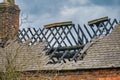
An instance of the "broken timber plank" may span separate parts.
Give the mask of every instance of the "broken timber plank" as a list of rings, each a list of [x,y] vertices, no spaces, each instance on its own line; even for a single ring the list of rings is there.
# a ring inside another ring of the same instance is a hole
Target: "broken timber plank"
[[[108,16],[106,17],[101,18],[93,20],[92,20],[88,22],[88,25],[91,26],[94,24],[98,24],[102,22],[108,21]]]
[[[44,25],[45,28],[49,28],[62,26],[68,26],[73,24],[72,21],[68,21],[64,22],[58,22],[50,24]]]
[[[74,46],[62,47],[56,47],[51,49],[50,53],[54,51],[54,50],[59,51],[63,51],[70,50],[76,50],[81,49],[85,46],[83,45],[77,45],[79,46]],[[49,50],[49,49],[48,48],[48,50]],[[56,49],[57,49],[58,50],[56,50]]]

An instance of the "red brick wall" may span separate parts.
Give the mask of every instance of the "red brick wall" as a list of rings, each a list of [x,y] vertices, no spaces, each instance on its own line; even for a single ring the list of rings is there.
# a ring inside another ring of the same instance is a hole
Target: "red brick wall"
[[[102,69],[98,70],[87,70],[83,71],[85,70],[79,71],[71,71],[65,72],[58,76],[57,76],[55,80],[120,80],[120,69]]]
[[[103,69],[89,70],[80,70],[66,71],[58,71],[57,73],[53,71],[53,74],[52,71],[46,72],[48,71],[43,71],[42,75],[41,73],[39,74],[37,73],[36,75],[36,72],[32,72],[32,75],[31,72],[29,73],[24,74],[24,77],[21,78],[21,80],[28,80],[26,79],[35,80],[120,80],[120,70],[119,68],[117,69]]]

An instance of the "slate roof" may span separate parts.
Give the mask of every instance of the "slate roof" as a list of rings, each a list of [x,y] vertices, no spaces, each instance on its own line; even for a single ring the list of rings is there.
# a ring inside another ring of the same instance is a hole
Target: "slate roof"
[[[51,64],[47,64],[47,65],[45,64],[41,66],[41,69],[44,70],[68,70],[83,69],[90,69],[105,68],[113,68],[113,67],[115,68],[120,67],[120,24],[116,25],[116,26],[108,36],[104,36],[100,37],[97,39],[92,40],[92,42],[90,43],[92,43],[88,48],[87,50],[86,48],[86,55],[83,60],[82,60],[75,62],[74,61],[70,62],[68,61],[67,63]]]

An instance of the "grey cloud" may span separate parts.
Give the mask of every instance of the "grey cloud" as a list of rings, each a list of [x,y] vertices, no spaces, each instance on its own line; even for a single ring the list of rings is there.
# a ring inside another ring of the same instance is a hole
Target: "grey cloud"
[[[114,0],[115,2],[114,2],[114,5],[111,4],[111,2],[109,2],[109,5],[112,5],[112,6],[108,6],[107,4],[106,6],[103,6],[103,3],[105,5],[105,3],[107,3],[107,0],[104,0],[104,3],[102,2],[103,0],[68,0],[66,1],[66,0],[60,0],[58,1],[58,0],[35,0],[30,2],[30,0],[16,0],[17,4],[21,7],[23,13],[24,12],[24,13],[28,13],[29,17],[30,20],[33,20],[32,23],[28,25],[31,25],[32,24],[33,26],[43,26],[44,24],[52,23],[52,22],[58,22],[58,21],[68,21],[68,20],[72,20],[73,22],[75,22],[75,23],[84,23],[87,22],[88,20],[94,19],[94,18],[102,17],[102,16],[108,16],[113,18],[119,18],[120,19],[118,16],[119,16],[119,12],[120,12],[120,10],[117,4],[119,4],[119,1],[118,0]],[[108,0],[108,1],[113,1],[113,0]],[[118,3],[116,4],[116,1],[118,1]],[[115,6],[115,3],[117,6]],[[111,11],[113,12],[111,13]],[[82,1],[84,1],[82,2]],[[97,1],[99,1],[97,2]],[[25,25],[24,25],[25,26]],[[26,25],[27,26],[27,25]]]
[[[90,0],[91,2],[97,5],[106,6],[120,6],[120,0]]]

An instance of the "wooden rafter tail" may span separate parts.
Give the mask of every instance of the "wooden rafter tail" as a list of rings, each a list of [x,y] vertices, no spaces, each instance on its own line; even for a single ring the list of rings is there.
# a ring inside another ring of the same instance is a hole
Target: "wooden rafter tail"
[[[68,21],[64,22],[58,22],[50,24],[44,25],[45,28],[49,28],[62,26],[68,26],[73,24],[72,21]]]
[[[102,18],[100,18],[93,20],[89,21],[88,24],[90,26],[92,26],[94,24],[98,24],[102,22],[108,21],[108,16]]]

